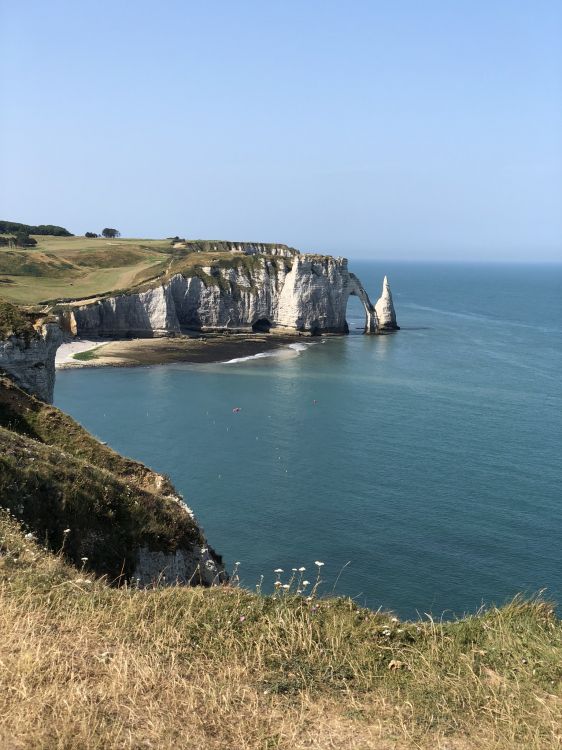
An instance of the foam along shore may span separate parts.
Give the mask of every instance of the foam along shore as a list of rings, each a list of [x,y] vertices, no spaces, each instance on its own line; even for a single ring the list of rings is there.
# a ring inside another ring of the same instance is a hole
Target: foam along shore
[[[192,363],[211,363],[239,361],[266,354],[298,353],[301,347],[307,347],[297,336],[275,335],[257,336],[253,334],[209,334],[197,337],[183,336],[160,338],[145,338],[118,340],[77,340],[60,345],[56,358],[56,368],[61,369],[80,367],[122,366],[141,366],[179,362]]]

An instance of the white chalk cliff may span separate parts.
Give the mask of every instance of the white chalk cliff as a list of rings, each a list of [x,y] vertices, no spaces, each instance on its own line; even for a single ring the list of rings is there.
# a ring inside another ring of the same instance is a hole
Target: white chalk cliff
[[[252,266],[235,262],[227,266],[202,267],[190,275],[178,273],[150,288],[76,304],[65,314],[65,327],[80,336],[155,336],[181,332],[184,328],[205,331],[220,330],[261,330],[277,329],[282,332],[333,333],[347,333],[346,311],[349,295],[359,296],[365,310],[365,333],[376,333],[397,329],[396,320],[387,280],[379,314],[357,277],[349,271],[346,259],[304,254],[291,257],[255,257]]]
[[[55,379],[55,354],[63,338],[62,332],[57,324],[49,323],[38,327],[34,334],[29,336],[19,335],[9,336],[5,339],[0,341],[0,370],[8,373],[20,387],[48,403],[52,403]]]

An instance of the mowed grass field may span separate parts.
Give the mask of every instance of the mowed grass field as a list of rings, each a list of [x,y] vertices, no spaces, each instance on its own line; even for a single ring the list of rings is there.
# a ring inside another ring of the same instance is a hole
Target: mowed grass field
[[[21,249],[0,248],[0,297],[13,303],[29,305],[62,299],[86,297],[128,287],[164,272],[169,264],[172,256],[172,244],[170,240],[118,239],[42,236],[36,235],[37,247]]]

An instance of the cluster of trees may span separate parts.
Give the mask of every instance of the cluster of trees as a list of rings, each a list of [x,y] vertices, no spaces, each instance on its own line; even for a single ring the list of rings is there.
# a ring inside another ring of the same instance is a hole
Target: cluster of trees
[[[37,245],[37,241],[31,237],[24,231],[20,231],[10,236],[0,236],[0,246],[17,247],[32,247]]]
[[[0,246],[19,247],[23,248],[36,246],[37,242],[31,235],[73,236],[66,228],[55,225],[28,225],[23,223],[0,220],[0,235],[10,235],[5,237],[0,236]]]
[[[37,241],[29,235],[48,235],[65,237],[70,237],[75,236],[66,229],[66,228],[54,225],[30,225],[14,222],[0,220],[0,246],[19,247],[32,247],[37,245]],[[120,236],[120,232],[116,229],[107,227],[102,230],[101,235],[94,232],[86,232],[85,236],[88,238],[96,238],[102,236],[106,238],[115,238]]]
[[[112,228],[104,228],[102,231],[101,236],[108,238],[115,238],[120,236],[120,232],[116,229]],[[94,232],[86,232],[85,235],[86,238],[96,238],[100,236],[100,235]]]
[[[15,235],[22,232],[28,235],[42,235],[65,236],[74,236],[66,228],[54,225],[29,225],[16,222],[4,221],[0,220],[0,234],[10,233]]]

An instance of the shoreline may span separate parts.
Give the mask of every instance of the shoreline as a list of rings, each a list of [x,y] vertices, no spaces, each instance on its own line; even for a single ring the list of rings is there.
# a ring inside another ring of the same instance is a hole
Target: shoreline
[[[228,363],[287,349],[291,344],[302,343],[311,337],[306,336],[279,334],[225,334],[221,333],[196,336],[185,335],[170,337],[122,339],[76,340],[64,343],[58,349],[55,361],[56,370],[89,367],[131,367],[178,363],[197,364]],[[80,360],[74,357],[81,354]]]

